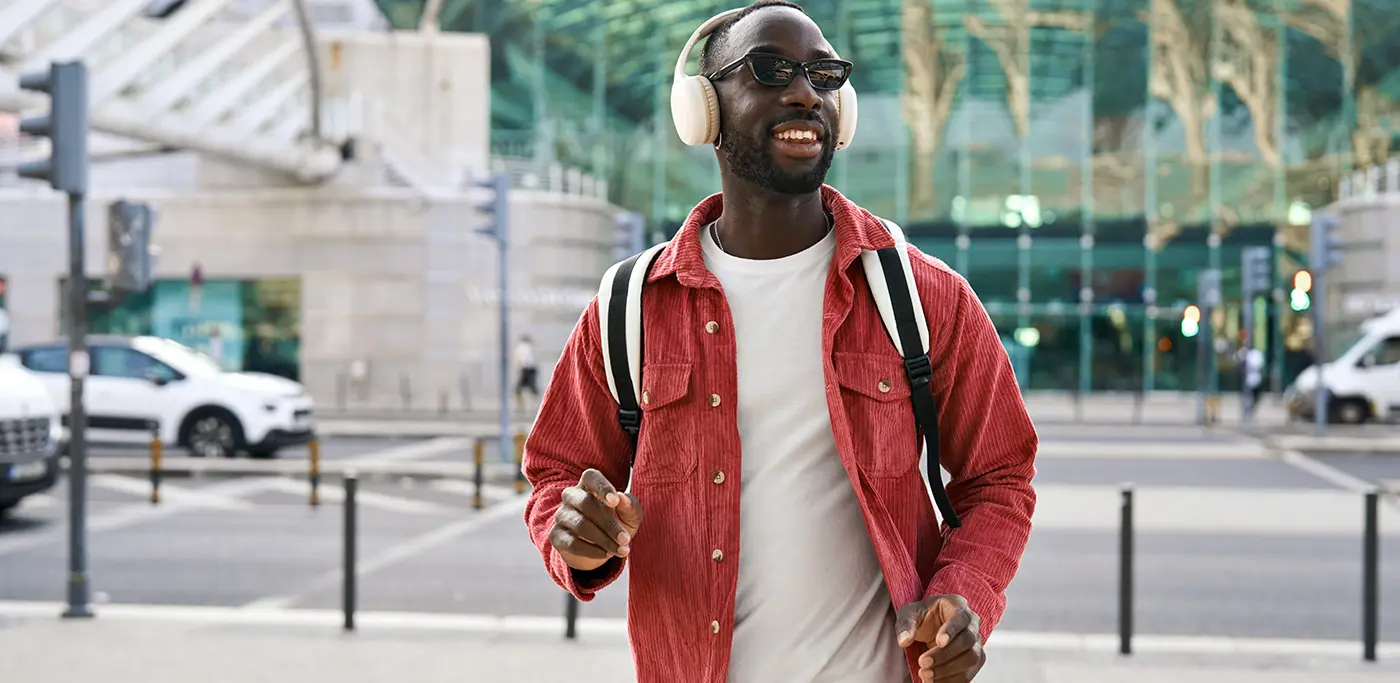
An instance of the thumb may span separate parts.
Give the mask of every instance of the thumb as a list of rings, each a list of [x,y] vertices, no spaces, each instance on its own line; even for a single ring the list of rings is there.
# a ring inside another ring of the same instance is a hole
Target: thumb
[[[923,602],[913,602],[903,606],[897,611],[896,620],[896,627],[897,641],[900,647],[908,647],[917,641],[922,642],[930,642],[937,629],[937,624],[931,619],[926,618],[928,611]]]
[[[642,511],[636,496],[631,493],[619,494],[619,499],[614,509],[620,522],[633,531],[638,528],[642,520]]]

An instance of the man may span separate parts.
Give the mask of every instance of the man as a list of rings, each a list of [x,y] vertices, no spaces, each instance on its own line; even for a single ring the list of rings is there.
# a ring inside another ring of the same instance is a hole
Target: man
[[[522,335],[515,349],[515,361],[518,371],[518,379],[515,390],[518,411],[525,412],[524,393],[528,390],[533,397],[538,397],[537,378],[538,372],[534,354],[532,338],[528,335]]]
[[[554,581],[586,602],[630,566],[628,623],[639,682],[871,683],[972,681],[985,661],[982,645],[1004,612],[1004,593],[1019,564],[1031,527],[1036,436],[997,333],[966,281],[935,259],[908,249],[928,325],[941,450],[960,527],[939,526],[920,467],[920,443],[901,357],[886,332],[857,258],[862,250],[893,246],[893,238],[877,219],[824,184],[838,132],[837,91],[849,74],[820,30],[795,4],[767,1],[748,6],[709,36],[700,69],[713,82],[719,122],[714,140],[723,192],[701,202],[652,267],[643,293],[645,361],[640,377],[642,419],[635,450],[610,392],[600,342],[598,299],[589,304],[565,348],[526,446],[524,468],[534,488],[524,517]]]

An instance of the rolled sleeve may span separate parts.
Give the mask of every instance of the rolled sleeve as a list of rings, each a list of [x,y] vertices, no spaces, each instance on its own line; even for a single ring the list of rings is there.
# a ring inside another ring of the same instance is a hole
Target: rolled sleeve
[[[597,468],[620,491],[629,485],[630,440],[617,422],[617,408],[604,378],[601,348],[597,332],[598,316],[596,298],[585,310],[565,346],[541,401],[539,412],[524,449],[522,465],[526,479],[533,486],[524,515],[531,539],[540,551],[548,573],[556,583],[582,601],[591,601],[595,593],[616,581],[625,568],[626,560],[615,558],[596,570],[581,572],[570,568],[548,539],[564,489],[577,484],[584,471]]]
[[[946,490],[962,522],[961,528],[942,527],[943,543],[924,597],[953,593],[964,597],[980,618],[983,640],[988,638],[1006,609],[1005,591],[1016,574],[1030,534],[1036,497],[1032,484],[1039,438],[1027,411],[1008,356],[993,323],[965,279],[938,263],[929,287],[945,295],[925,298],[926,316],[945,330],[942,346],[934,345],[935,371],[932,385],[939,408],[941,463],[951,476]]]

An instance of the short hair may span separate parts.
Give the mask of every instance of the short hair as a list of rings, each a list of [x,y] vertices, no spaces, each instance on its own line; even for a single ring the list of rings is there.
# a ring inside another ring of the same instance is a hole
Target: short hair
[[[699,73],[705,75],[712,73],[724,65],[715,63],[716,56],[723,52],[723,48],[727,46],[730,32],[734,25],[748,16],[762,9],[773,7],[783,7],[795,9],[805,14],[805,10],[799,5],[788,0],[755,0],[737,14],[721,24],[708,36],[702,48],[699,63]]]

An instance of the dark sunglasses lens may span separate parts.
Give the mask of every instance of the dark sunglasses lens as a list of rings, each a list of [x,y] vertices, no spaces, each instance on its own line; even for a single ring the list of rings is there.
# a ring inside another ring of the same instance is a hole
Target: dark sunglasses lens
[[[780,57],[761,55],[755,55],[749,58],[749,63],[755,78],[761,84],[773,86],[784,86],[791,82],[796,69],[797,63]]]
[[[813,87],[822,90],[835,90],[840,88],[845,82],[850,72],[845,65],[838,62],[818,62],[809,65],[807,70]]]

